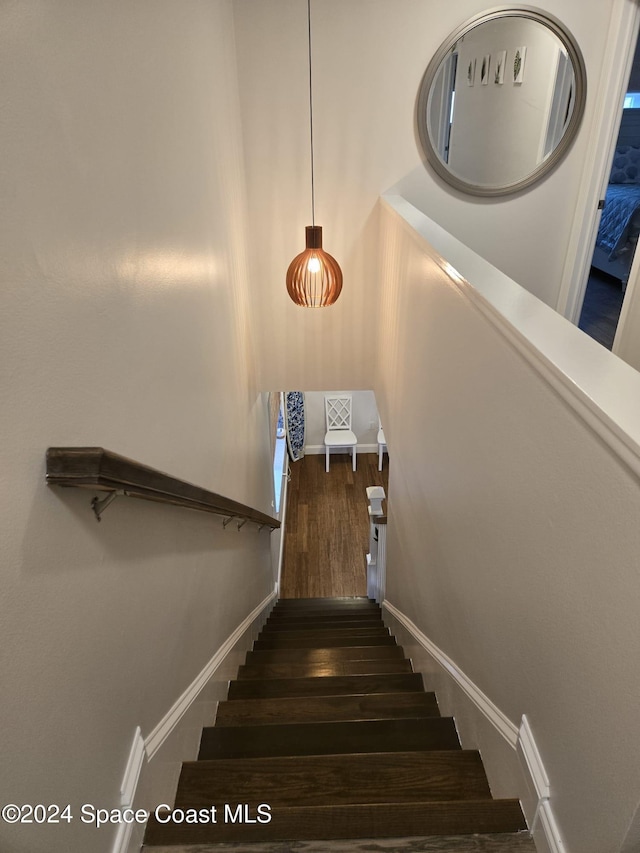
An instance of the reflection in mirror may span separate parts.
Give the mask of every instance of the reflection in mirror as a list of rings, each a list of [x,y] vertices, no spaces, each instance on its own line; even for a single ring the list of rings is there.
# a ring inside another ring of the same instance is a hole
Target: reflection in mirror
[[[427,69],[419,91],[416,116],[418,135],[425,156],[440,175],[457,187],[479,195],[498,195],[526,187],[554,166],[566,150],[577,130],[584,106],[585,92],[584,64],[577,46],[555,20],[533,10],[514,9],[496,11],[476,18],[459,28],[440,49]]]

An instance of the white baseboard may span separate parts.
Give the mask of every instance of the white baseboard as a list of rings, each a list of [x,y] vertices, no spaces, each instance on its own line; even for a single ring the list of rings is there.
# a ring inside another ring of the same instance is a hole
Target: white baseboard
[[[464,672],[403,613],[386,599],[382,606],[409,634],[447,674],[471,701],[478,711],[515,752],[524,778],[529,789],[535,792],[534,808],[523,808],[533,838],[541,833],[550,853],[567,853],[553,813],[550,796],[550,783],[527,716],[523,715],[519,729]],[[491,757],[483,755],[484,760]]]
[[[511,747],[515,749],[518,739],[518,728],[502,712],[457,666],[451,659],[417,628],[413,622],[393,605],[385,600],[382,605],[403,625],[416,640],[454,680],[481,712],[494,726]]]
[[[304,451],[306,455],[317,455],[321,454],[324,455],[325,451],[325,444],[319,445],[305,445]],[[378,444],[357,444],[357,454],[364,453],[378,453]],[[343,452],[350,454],[350,448],[345,448]]]
[[[127,853],[134,827],[132,823],[121,822],[118,826],[115,840],[112,849],[112,853]]]
[[[120,801],[122,806],[131,806],[134,799],[135,793],[145,757],[145,746],[140,727],[137,727],[135,733],[120,791]]]
[[[536,792],[539,801],[550,798],[550,787],[548,777],[532,733],[531,729],[527,716],[523,714],[518,737],[518,745],[522,752],[528,771]]]
[[[273,591],[269,596],[250,613],[222,645],[196,678],[163,718],[144,740],[145,751],[150,761],[190,707],[242,635],[250,628],[253,623],[277,596]]]
[[[544,840],[548,846],[551,853],[566,853],[566,848],[564,844],[553,813],[549,799],[542,802],[538,811],[539,817],[539,824],[543,833]]]
[[[132,808],[138,783],[145,759],[145,746],[140,727],[137,727],[135,733],[120,790],[120,805],[124,808]],[[113,848],[113,853],[126,853],[131,837],[133,829],[133,823],[119,823]]]
[[[139,726],[136,730],[124,774],[120,792],[120,805],[124,808],[134,806],[141,774],[177,727],[216,673],[223,665],[230,654],[236,651],[242,639],[252,628],[256,628],[278,594],[274,591],[270,594],[249,614],[220,647],[198,675],[149,734],[143,739]],[[128,853],[137,840],[131,837],[134,830],[139,834],[144,828],[135,824],[119,823],[111,853]],[[183,756],[186,760],[192,756]]]

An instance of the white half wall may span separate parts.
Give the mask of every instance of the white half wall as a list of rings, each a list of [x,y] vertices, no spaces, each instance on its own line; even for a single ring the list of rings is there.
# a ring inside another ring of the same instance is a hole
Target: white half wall
[[[380,361],[375,393],[393,452],[389,489],[386,597],[467,676],[517,730],[525,713],[549,779],[551,808],[568,853],[614,853],[619,850],[640,801],[640,748],[634,735],[640,691],[640,643],[637,626],[640,579],[637,568],[640,549],[640,375],[406,203],[391,198],[383,210],[382,262],[385,285]],[[497,750],[482,753],[492,779],[510,778],[510,770]]]

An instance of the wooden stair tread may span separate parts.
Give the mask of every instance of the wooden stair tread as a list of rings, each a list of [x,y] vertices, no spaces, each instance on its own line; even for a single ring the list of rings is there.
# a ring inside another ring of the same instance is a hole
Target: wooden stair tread
[[[411,664],[407,659],[395,660],[340,660],[328,663],[293,663],[289,662],[262,664],[248,664],[240,666],[238,672],[238,679],[242,680],[275,678],[282,679],[304,677],[313,678],[367,674],[408,673],[413,672]]]
[[[301,638],[306,636],[310,636],[329,639],[335,637],[342,637],[346,638],[355,637],[359,637],[363,638],[370,637],[391,636],[389,629],[382,624],[376,625],[367,624],[356,627],[340,627],[332,626],[318,630],[312,627],[305,627],[299,626],[281,631],[277,627],[262,629],[257,639],[265,639],[267,635],[275,636],[279,634],[286,638]]]
[[[281,636],[274,636],[267,639],[260,638],[254,642],[254,650],[261,650],[283,648],[326,648],[370,645],[387,646],[397,646],[396,639],[387,632],[376,631],[374,632],[355,632],[344,635],[339,633],[329,636],[325,634],[321,636],[313,633],[301,637]]]
[[[342,753],[393,751],[455,750],[460,748],[457,732],[452,718],[433,717],[427,718],[415,718],[309,723],[277,724],[239,727],[207,727],[203,731],[198,760],[242,757],[312,755]]]
[[[418,673],[402,673],[398,674],[333,676],[314,678],[279,678],[255,680],[239,680],[231,682],[228,694],[229,700],[244,698],[290,697],[305,696],[322,696],[364,693],[378,693],[419,691],[423,690],[422,676]]]
[[[344,597],[289,598],[280,598],[275,605],[276,608],[289,608],[324,607],[335,608],[355,606],[370,607],[376,608],[379,606],[374,600],[362,596]]]
[[[267,619],[265,624],[279,623],[288,624],[303,623],[310,622],[373,621],[382,622],[382,617],[381,610],[377,610],[355,611],[353,610],[337,613],[333,611],[308,611],[304,613],[297,612],[293,613],[287,612],[272,612]]]
[[[371,599],[354,598],[352,599],[279,599],[271,610],[278,611],[307,610],[311,609],[316,610],[336,611],[340,612],[343,610],[365,610],[369,609],[380,610],[380,606],[375,600]]]
[[[299,631],[303,630],[310,631],[341,631],[351,629],[363,630],[372,629],[386,629],[381,618],[366,617],[368,618],[340,619],[296,619],[292,620],[278,619],[266,622],[262,629],[261,633],[268,631]]]
[[[359,838],[355,841],[323,839],[319,841],[305,840],[304,853],[344,853],[348,850],[352,853],[363,853],[367,851],[378,850],[382,853],[386,850],[395,853],[458,853],[536,853],[535,843],[527,831],[521,830],[516,832],[500,833],[475,833],[471,835],[443,835],[399,837],[389,837],[381,844],[379,838]],[[194,853],[276,853],[284,853],[279,841],[245,842],[240,849],[233,843],[198,844],[197,848],[184,848],[184,853],[192,849]],[[142,848],[142,853],[176,853],[176,847],[163,845]]]
[[[435,694],[428,692],[409,692],[378,693],[319,697],[239,699],[219,703],[215,722],[216,726],[243,726],[300,722],[349,721],[410,717],[431,717],[440,715]]]
[[[491,796],[480,754],[474,750],[340,754],[301,756],[278,756],[254,758],[221,759],[183,763],[176,796],[176,806],[199,808],[213,802],[229,802],[291,806],[360,803],[382,803],[461,799],[476,800]]]
[[[404,660],[404,652],[401,646],[373,646],[364,645],[346,647],[301,649],[289,648],[262,650],[247,651],[245,664],[291,663],[328,664],[338,661],[347,660]]]
[[[294,807],[271,807],[271,822],[264,824],[232,824],[223,822],[214,824],[159,824],[152,815],[147,826],[146,844],[166,844],[273,840],[288,841],[312,839],[318,840],[407,836],[469,835],[479,833],[513,833],[526,829],[518,800],[509,799],[495,800],[482,799],[459,801],[435,801],[404,803],[361,804]]]
[[[368,607],[358,606],[351,607],[329,608],[330,607],[282,608],[276,607],[271,610],[268,618],[298,619],[307,617],[312,618],[375,618],[382,615],[381,607],[374,605]]]
[[[353,637],[358,635],[374,637],[378,636],[390,636],[389,630],[381,623],[373,625],[368,621],[366,624],[356,625],[331,624],[321,627],[310,625],[297,625],[293,627],[280,629],[278,626],[263,628],[258,635],[258,640],[264,640],[268,637],[310,637]]]

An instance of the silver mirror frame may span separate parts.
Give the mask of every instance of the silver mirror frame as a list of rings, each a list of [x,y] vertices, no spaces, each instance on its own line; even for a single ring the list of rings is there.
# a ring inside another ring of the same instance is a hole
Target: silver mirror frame
[[[492,197],[512,194],[529,187],[553,170],[564,157],[574,140],[583,117],[586,98],[586,69],[582,54],[573,37],[558,19],[534,7],[524,6],[500,6],[472,17],[462,24],[445,40],[428,65],[419,87],[415,113],[415,129],[419,147],[426,160],[441,178],[457,189],[478,196]],[[461,37],[480,24],[504,17],[523,17],[537,22],[545,26],[555,34],[566,50],[573,67],[575,76],[575,97],[574,108],[563,137],[551,154],[537,167],[523,179],[509,184],[488,187],[468,182],[451,173],[436,152],[429,137],[427,111],[430,90],[442,63]]]

